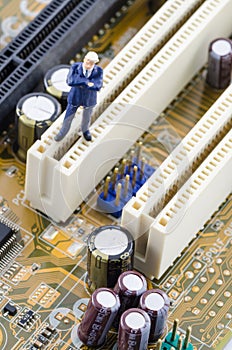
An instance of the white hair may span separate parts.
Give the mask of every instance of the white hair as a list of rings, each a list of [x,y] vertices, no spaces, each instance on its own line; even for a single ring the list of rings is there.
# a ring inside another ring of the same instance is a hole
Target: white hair
[[[98,54],[97,53],[93,51],[89,51],[85,56],[85,58],[89,60],[94,62],[95,63],[99,62]]]

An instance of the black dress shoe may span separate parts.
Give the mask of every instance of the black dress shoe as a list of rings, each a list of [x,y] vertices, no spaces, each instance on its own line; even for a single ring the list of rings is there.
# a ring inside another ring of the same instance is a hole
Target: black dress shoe
[[[90,132],[89,131],[88,129],[87,131],[83,133],[83,135],[85,139],[85,140],[90,141],[92,140],[92,137]]]

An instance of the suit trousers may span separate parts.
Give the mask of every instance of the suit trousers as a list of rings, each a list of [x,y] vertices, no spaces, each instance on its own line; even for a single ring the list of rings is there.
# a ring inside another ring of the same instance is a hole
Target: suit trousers
[[[91,121],[91,117],[94,106],[90,106],[92,107],[84,107],[82,116],[81,129],[83,133],[90,129],[89,128]],[[64,125],[67,124],[70,126],[72,121],[79,106],[77,104],[77,106],[70,104],[67,105],[66,113],[64,119],[62,129]]]

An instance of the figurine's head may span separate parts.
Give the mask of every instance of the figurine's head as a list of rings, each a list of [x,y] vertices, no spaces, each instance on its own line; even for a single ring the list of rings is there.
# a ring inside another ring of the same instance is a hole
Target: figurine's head
[[[86,70],[90,70],[94,67],[95,63],[97,63],[99,60],[97,53],[93,51],[89,51],[85,56],[83,62],[84,67]]]

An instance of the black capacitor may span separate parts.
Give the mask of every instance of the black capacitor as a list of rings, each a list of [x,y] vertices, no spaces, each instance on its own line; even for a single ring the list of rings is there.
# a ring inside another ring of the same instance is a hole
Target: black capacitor
[[[140,309],[132,308],[125,311],[122,315],[120,321],[118,336],[118,350],[147,350],[148,341],[149,337],[150,329],[150,325],[151,321],[147,313]]]
[[[125,271],[120,275],[116,284],[114,288],[115,293],[119,295],[121,305],[117,316],[114,323],[114,326],[117,327],[119,323],[120,317],[124,311],[130,308],[134,308],[138,306],[140,297],[147,289],[147,283],[145,277],[140,273],[136,271]]]
[[[107,333],[110,328],[119,309],[120,305],[120,301],[118,295],[110,289],[106,288],[100,288],[95,290],[90,299],[85,313],[78,328],[78,334],[79,338],[85,345],[92,346],[99,346],[105,343]]]
[[[89,287],[93,290],[102,287],[114,288],[118,278],[122,272],[133,269],[134,245],[133,238],[128,230],[120,226],[110,225],[107,226],[103,226],[93,231],[90,235],[87,242],[88,251],[87,252],[87,261],[88,281]]]
[[[58,65],[48,70],[44,78],[44,85],[47,92],[51,95],[57,98],[60,102],[63,110],[66,108],[67,104],[67,97],[69,92],[71,88],[67,83],[66,80],[71,66],[70,65],[66,65],[62,64],[64,65]]]
[[[150,331],[149,342],[153,342],[158,340],[164,333],[166,326],[170,301],[166,293],[159,289],[152,289],[147,291],[141,296],[140,301],[140,308],[146,312],[150,316],[151,322],[151,327]]]
[[[56,119],[57,119],[61,112],[61,107],[59,103],[55,98],[48,94],[44,93],[31,93],[24,96],[18,101],[16,108],[16,124],[18,133],[17,138],[18,149],[17,152],[18,157],[23,161],[26,161],[27,150],[31,147],[34,142],[41,137],[41,136]]]
[[[208,58],[208,67],[207,76],[206,80],[208,84],[214,88],[219,89],[224,89],[230,85],[231,78],[232,56],[232,43],[229,39],[225,38],[218,38],[211,42],[209,47]]]

